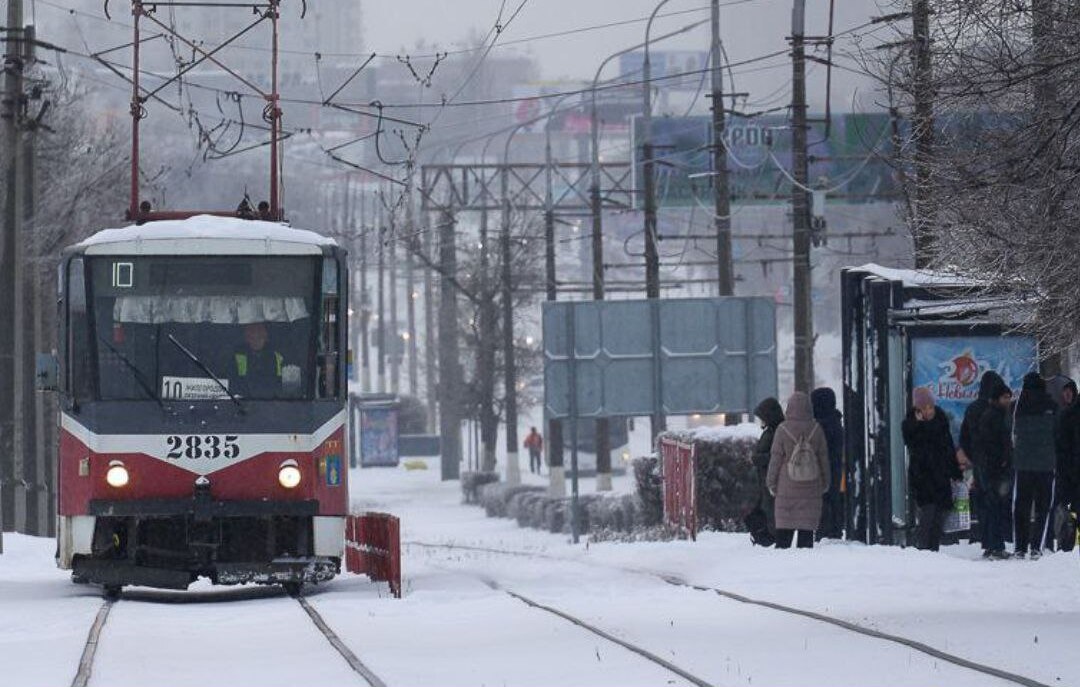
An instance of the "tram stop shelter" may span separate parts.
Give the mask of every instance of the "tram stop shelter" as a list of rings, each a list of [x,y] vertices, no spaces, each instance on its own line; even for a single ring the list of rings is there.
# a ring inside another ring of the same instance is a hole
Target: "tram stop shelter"
[[[1024,373],[1038,368],[1039,356],[1035,338],[1023,332],[1026,306],[985,292],[978,284],[941,273],[887,268],[872,264],[841,270],[843,393],[845,424],[845,472],[843,481],[847,538],[864,542],[902,545],[914,539],[914,502],[909,498],[906,453],[900,428],[916,387],[928,387],[949,416],[956,441],[965,408],[977,396],[980,377],[988,370],[999,372],[1008,384],[1018,391]]]

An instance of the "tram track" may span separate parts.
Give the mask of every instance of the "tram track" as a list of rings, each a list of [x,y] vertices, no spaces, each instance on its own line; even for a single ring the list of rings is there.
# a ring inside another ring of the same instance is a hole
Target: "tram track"
[[[823,613],[751,597],[721,588],[693,584],[677,576],[659,571],[580,560],[533,551],[524,551],[481,546],[413,541],[405,541],[403,545],[426,549],[456,550],[521,558],[541,559],[624,572],[655,578],[673,586],[701,592],[712,593],[722,598],[742,604],[754,606],[832,626],[865,637],[904,647],[958,667],[1024,687],[1051,687],[1049,684],[941,650],[919,641],[868,627]],[[499,589],[526,603],[559,615],[557,610],[526,599],[504,589]]]
[[[229,595],[219,593],[203,594],[196,592],[162,592],[137,590],[115,598],[106,598],[98,609],[88,634],[71,687],[90,687],[98,648],[101,643],[101,636],[116,605],[121,602],[125,605],[135,603],[184,604],[218,603],[282,597],[287,598],[280,590],[260,587],[237,590]],[[387,683],[358,657],[330,626],[319,612],[302,596],[288,598],[294,599],[321,635],[359,677],[370,687],[387,687]]]
[[[662,668],[698,687],[714,687],[713,683],[697,676],[637,644],[630,642],[600,628],[595,625],[567,612],[532,599],[512,590],[503,587],[493,580],[481,576],[480,579],[492,590],[504,593],[530,607],[551,614],[607,641],[617,645]]]

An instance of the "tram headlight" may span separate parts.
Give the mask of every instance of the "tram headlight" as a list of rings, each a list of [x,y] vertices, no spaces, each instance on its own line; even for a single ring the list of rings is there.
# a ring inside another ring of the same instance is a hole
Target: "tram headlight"
[[[302,475],[296,460],[289,459],[281,464],[279,468],[278,479],[281,486],[287,489],[292,489],[300,485]]]
[[[124,464],[118,460],[112,460],[109,464],[106,474],[106,482],[111,486],[115,488],[120,488],[126,486],[129,482],[130,476],[128,471]]]

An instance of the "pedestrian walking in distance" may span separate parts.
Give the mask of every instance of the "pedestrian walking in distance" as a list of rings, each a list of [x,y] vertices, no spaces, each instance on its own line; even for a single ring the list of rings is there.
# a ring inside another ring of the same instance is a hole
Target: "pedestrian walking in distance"
[[[530,428],[530,433],[527,435],[523,445],[528,450],[530,458],[530,472],[540,475],[543,446],[543,440],[536,427],[534,426]]]
[[[788,400],[784,422],[779,425],[772,445],[767,478],[768,489],[775,499],[776,548],[789,548],[797,534],[798,548],[812,548],[814,543],[814,531],[821,519],[823,496],[828,490],[831,479],[827,444],[823,430],[813,418],[810,396],[802,392],[794,392]]]
[[[952,481],[962,479],[947,414],[936,405],[933,394],[926,387],[919,387],[913,392],[913,403],[902,424],[902,433],[909,456],[909,485],[918,509],[917,548],[934,551],[939,549],[945,517],[953,506]]]
[[[987,519],[984,531],[987,541],[988,557],[994,559],[1010,558],[1004,547],[1006,528],[1010,527],[1013,450],[1009,410],[1012,404],[1012,391],[1002,380],[995,380],[989,394],[989,405],[979,421],[979,427],[975,439],[976,454],[975,459],[977,472],[983,479],[983,509]]]
[[[1055,466],[1057,461],[1056,432],[1058,406],[1048,392],[1045,381],[1036,371],[1024,376],[1022,390],[1015,405],[1013,422],[1015,479],[1014,530],[1016,556],[1038,558],[1041,554],[1047,532],[1047,526],[1053,492]]]

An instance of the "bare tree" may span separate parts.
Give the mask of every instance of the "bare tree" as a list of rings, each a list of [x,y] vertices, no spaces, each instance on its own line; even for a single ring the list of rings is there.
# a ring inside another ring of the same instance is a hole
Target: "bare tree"
[[[1080,195],[1080,13],[1076,3],[1063,0],[925,0],[929,7],[929,83],[925,63],[920,70],[916,37],[903,18],[893,23],[899,35],[889,51],[867,49],[862,55],[886,85],[894,112],[916,113],[921,98],[932,98],[934,135],[930,153],[913,150],[925,112],[900,136],[896,163],[908,197],[927,205],[925,213],[908,212],[912,232],[930,232],[929,266],[971,278],[982,289],[1028,304],[1027,321],[1049,352],[1071,346],[1080,317],[1080,289],[1076,289],[1075,257],[1080,246],[1080,222],[1077,199]],[[898,17],[906,17],[912,1],[897,0]],[[917,174],[906,173],[914,161]],[[929,216],[929,226],[919,223]]]
[[[465,365],[466,385],[465,416],[479,420],[482,445],[488,448],[482,458],[482,470],[495,470],[495,448],[498,438],[498,425],[505,416],[505,389],[499,384],[505,377],[505,356],[501,344],[506,323],[498,315],[497,303],[502,298],[501,259],[498,251],[491,251],[491,260],[484,260],[479,246],[468,246],[459,255],[459,273],[463,286],[475,296],[462,311],[463,342],[472,355]],[[542,281],[543,249],[542,242],[533,237],[539,233],[534,219],[519,213],[511,218],[512,247],[510,272],[514,276],[512,304],[515,315],[515,330],[520,325],[518,313],[533,312],[538,295],[537,286]],[[525,379],[539,372],[542,362],[538,350],[518,342],[514,349],[515,363],[519,379]],[[518,394],[519,408],[528,402]],[[482,274],[486,262],[487,275]]]

